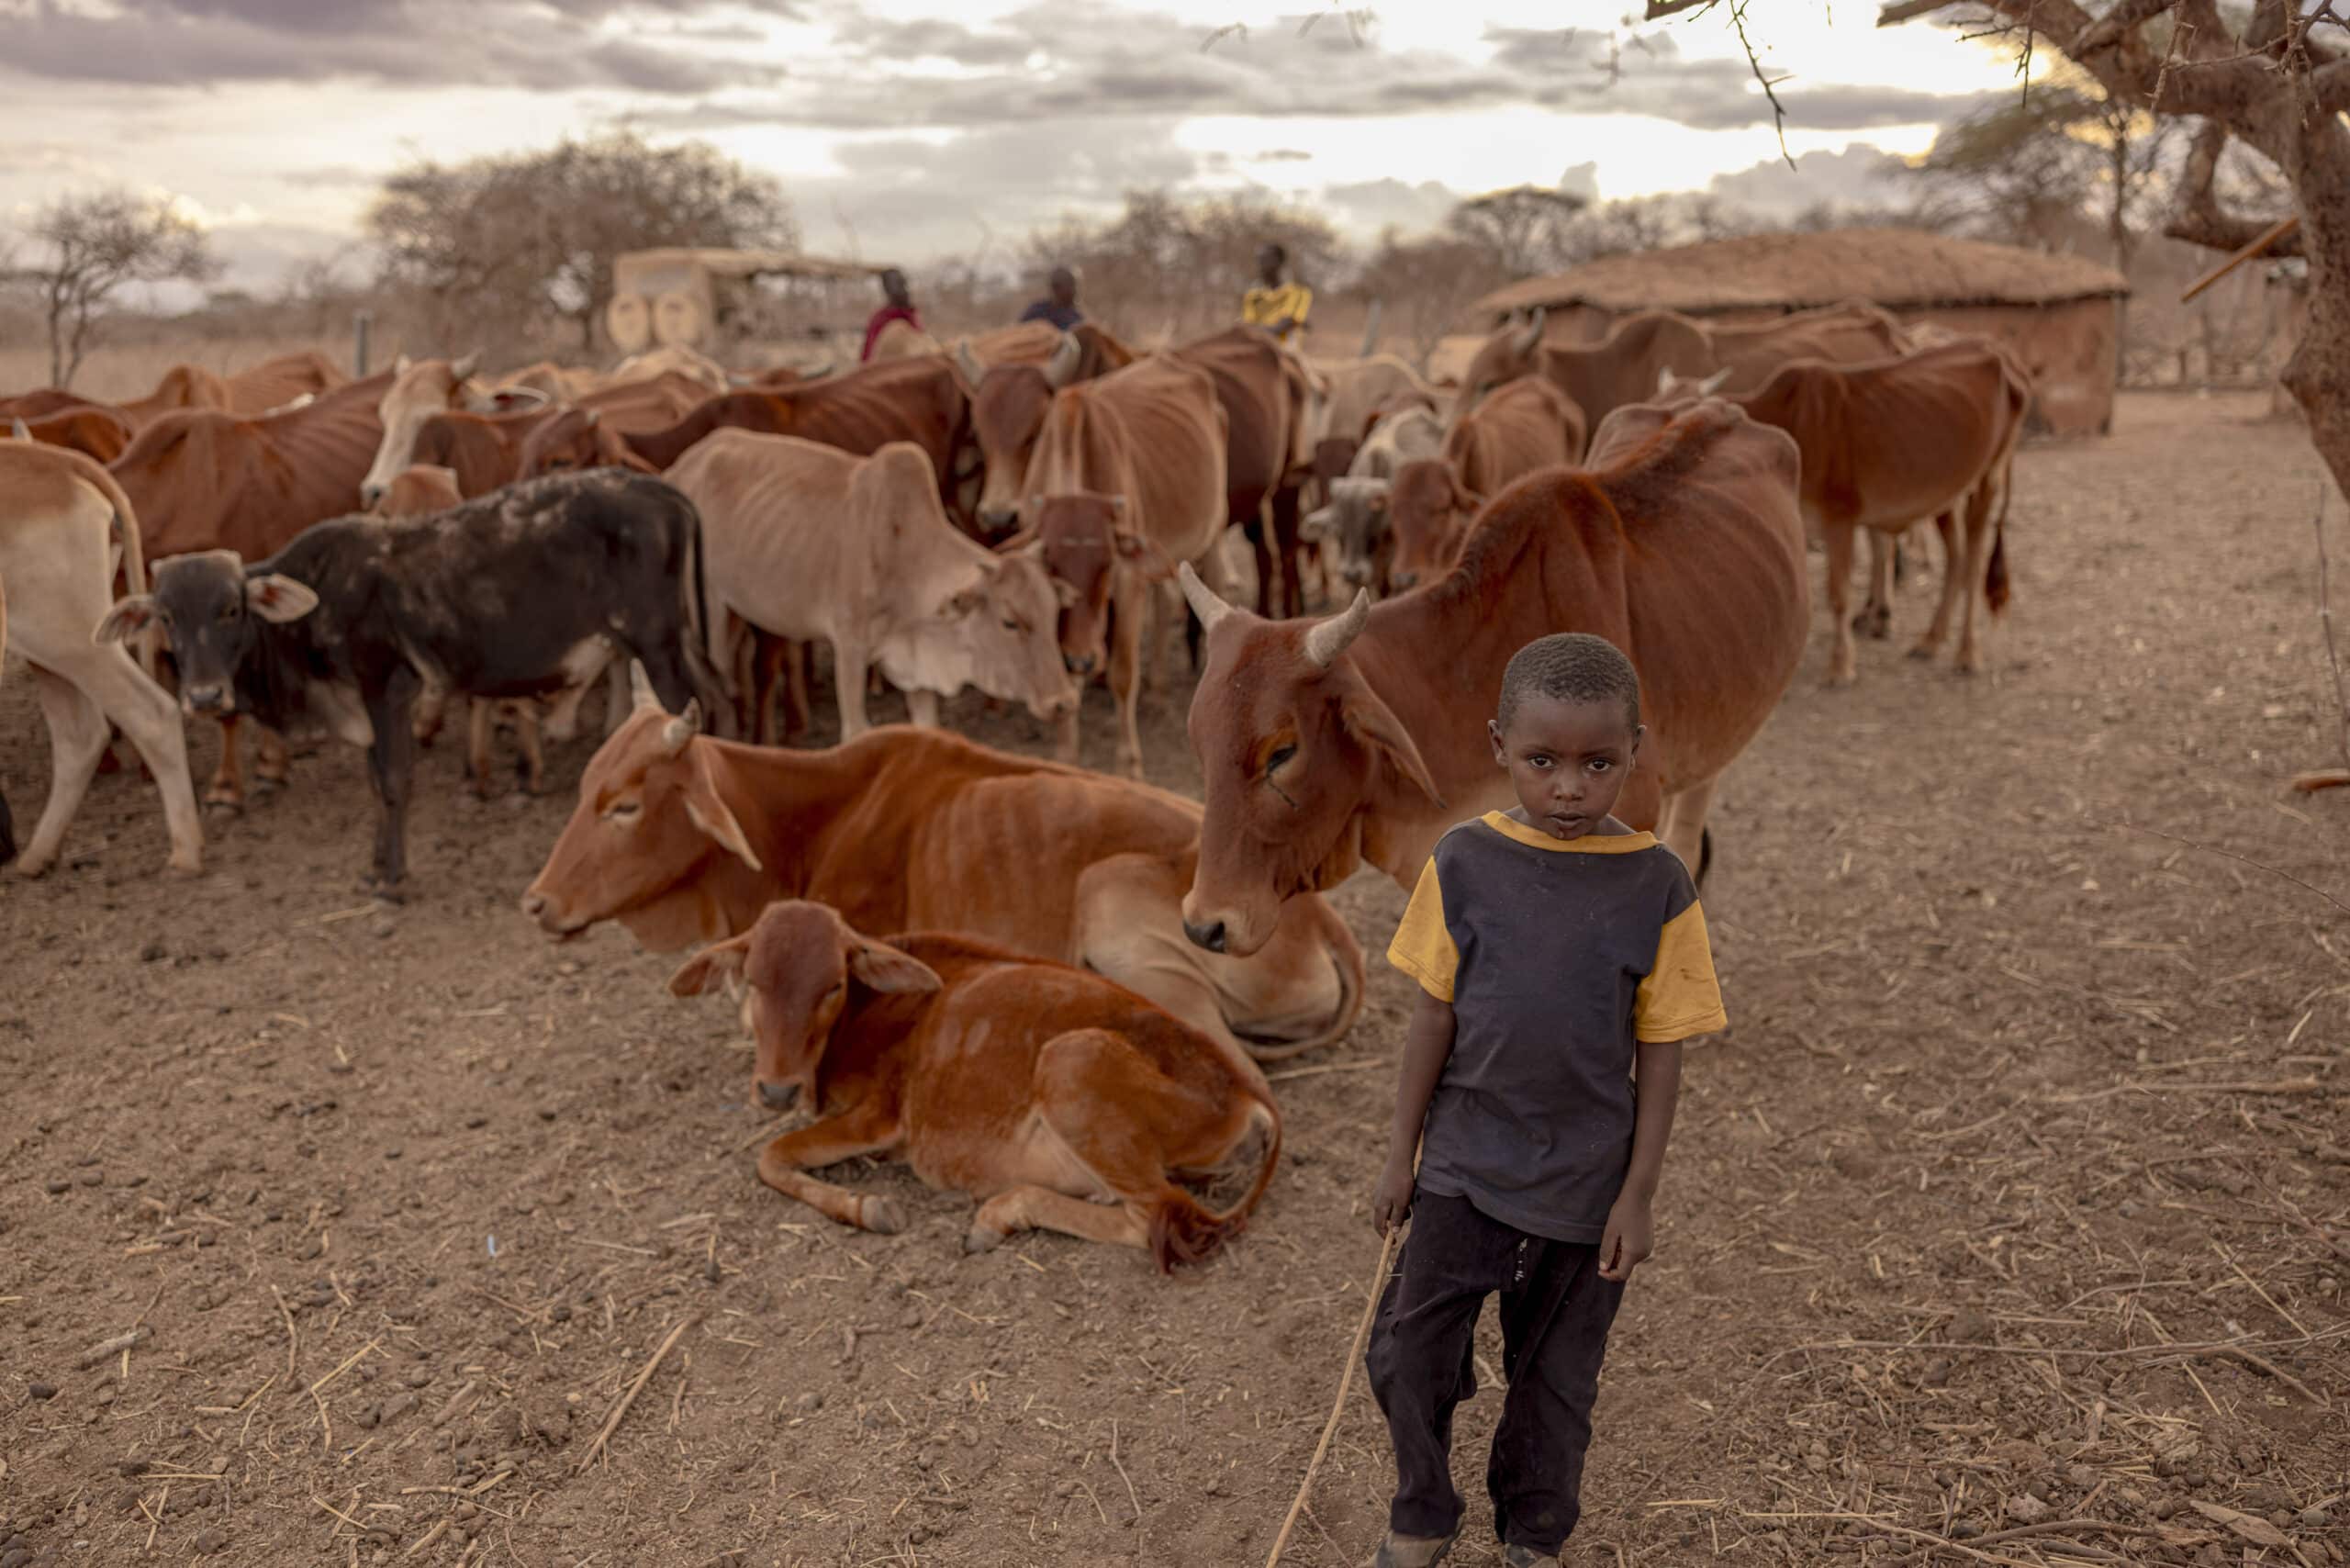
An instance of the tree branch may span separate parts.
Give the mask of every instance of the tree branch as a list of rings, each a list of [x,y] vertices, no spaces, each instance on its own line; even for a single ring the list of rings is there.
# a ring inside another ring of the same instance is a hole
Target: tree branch
[[[1643,20],[1653,22],[1695,10],[1705,10],[1718,3],[1718,0],[1647,0]],[[1937,4],[1951,4],[1955,0],[1937,0]]]
[[[2205,119],[2198,129],[2179,176],[2177,204],[2164,232],[2171,238],[2221,251],[2235,251],[2249,245],[2275,222],[2274,218],[2245,218],[2228,214],[2220,207],[2214,188],[2220,161],[2230,140],[2229,127],[2216,119]],[[2296,233],[2274,242],[2266,253],[2277,257],[2304,254],[2301,237]]]
[[[1960,0],[1895,0],[1881,8],[1876,24],[1879,28],[1897,26],[1912,19],[1946,9]]]
[[[2320,111],[2325,114],[2337,114],[2350,109],[2350,60],[2337,60],[2312,72],[2310,84]]]
[[[2082,29],[2064,50],[2078,62],[2087,54],[2120,46],[2139,26],[2176,7],[2181,0],[2121,0],[2114,8]]]
[[[2277,73],[2258,58],[2240,53],[2225,58],[2193,61],[2170,67],[2162,76],[2152,106],[2157,114],[2243,117],[2250,114],[2277,84]]]

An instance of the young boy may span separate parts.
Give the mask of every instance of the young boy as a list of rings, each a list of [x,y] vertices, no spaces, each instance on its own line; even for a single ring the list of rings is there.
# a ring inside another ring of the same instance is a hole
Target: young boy
[[[1410,1235],[1383,1294],[1367,1359],[1371,1386],[1389,1424],[1400,1478],[1376,1568],[1433,1568],[1458,1538],[1463,1504],[1449,1477],[1453,1407],[1476,1391],[1472,1334],[1486,1296],[1500,1294],[1506,1391],[1486,1476],[1509,1568],[1552,1565],[1579,1518],[1581,1478],[1605,1342],[1629,1273],[1653,1250],[1651,1204],[1673,1115],[1684,1039],[1726,1028],[1704,921],[1688,872],[1672,850],[1609,815],[1641,745],[1637,678],[1624,654],[1600,637],[1562,633],[1531,642],[1510,660],[1490,735],[1496,762],[1509,772],[1520,805],[1452,828],[1437,845],[1388,953],[1423,989],[1408,1029],[1387,1163],[1377,1187],[1372,1215],[1382,1233],[1412,1217]]]

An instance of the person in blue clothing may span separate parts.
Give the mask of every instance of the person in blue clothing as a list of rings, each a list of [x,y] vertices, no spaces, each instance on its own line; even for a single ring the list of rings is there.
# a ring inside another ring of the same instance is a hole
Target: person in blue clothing
[[[1055,266],[1049,274],[1047,297],[1032,302],[1019,318],[1021,323],[1037,320],[1047,321],[1063,330],[1069,330],[1085,319],[1076,304],[1077,278],[1068,266]]]

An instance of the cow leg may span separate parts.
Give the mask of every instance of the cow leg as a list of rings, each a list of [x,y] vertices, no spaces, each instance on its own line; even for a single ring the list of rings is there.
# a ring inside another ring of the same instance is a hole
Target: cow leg
[[[1855,631],[1879,641],[1889,635],[1895,558],[1899,538],[1871,528],[1868,532],[1870,565],[1870,585],[1867,598],[1854,622]]]
[[[1979,674],[1987,663],[1976,632],[1977,604],[1985,602],[1986,579],[1996,527],[1995,487],[1988,479],[1969,495],[1965,503],[1965,566],[1961,585],[1962,599],[1959,639],[1953,666],[1963,674]],[[1984,619],[1987,627],[1987,609]]]
[[[836,637],[833,639],[834,655],[834,681],[840,714],[842,741],[846,742],[863,734],[870,727],[866,707],[869,665],[866,648]]]
[[[633,695],[628,666],[630,657],[624,651],[607,666],[606,677],[607,705],[605,718],[607,738],[624,724],[633,709]]]
[[[368,694],[368,710],[375,737],[369,748],[370,778],[379,802],[379,823],[371,873],[363,883],[363,890],[388,902],[400,902],[400,886],[405,875],[405,826],[413,775],[414,753],[409,717],[420,678],[403,663],[386,678],[380,690]]]
[[[763,745],[769,743],[767,665],[772,656],[769,636],[752,628],[749,636],[733,639],[726,654],[738,692],[737,723],[741,738]],[[713,647],[713,657],[720,656]],[[713,632],[713,645],[718,635]]]
[[[1942,541],[1944,569],[1936,610],[1929,627],[1910,651],[1910,657],[1928,661],[1935,657],[1947,636],[1957,605],[1957,596],[1966,588],[1962,568],[1964,550],[1958,514],[1948,510],[1936,516],[1935,525]]]
[[[519,748],[518,775],[524,791],[533,797],[543,794],[545,787],[544,764],[540,724],[535,702],[525,700],[507,705],[514,722]]]
[[[1832,687],[1849,687],[1856,678],[1856,655],[1850,617],[1849,593],[1855,530],[1850,523],[1825,526],[1827,588],[1831,616],[1832,644],[1828,684]]]
[[[1121,726],[1119,766],[1137,782],[1144,778],[1138,722],[1139,677],[1145,619],[1149,610],[1149,586],[1133,582],[1114,588],[1113,623],[1110,631],[1109,682],[1118,703]]]
[[[491,793],[488,781],[494,727],[494,705],[486,699],[472,699],[465,767],[471,791],[478,800],[487,801]]]
[[[241,715],[231,713],[217,721],[220,732],[221,752],[216,772],[207,786],[203,803],[207,808],[216,808],[227,812],[241,812],[244,799],[241,734]]]
[[[928,728],[940,727],[940,694],[934,690],[915,689],[905,692],[910,722],[915,726]]]
[[[420,746],[430,746],[435,739],[443,722],[450,693],[440,683],[428,681],[425,685],[418,700],[413,726],[415,740]]]
[[[201,868],[203,838],[187,758],[185,730],[175,702],[142,672],[124,648],[96,646],[78,655],[70,678],[130,741],[157,786],[162,800],[171,850],[167,865],[175,871],[195,872]]]
[[[879,1234],[897,1234],[906,1223],[897,1206],[885,1197],[856,1193],[806,1173],[856,1157],[887,1153],[901,1145],[902,1130],[886,1108],[868,1103],[773,1139],[759,1157],[758,1172],[762,1182],[844,1225]]]
[[[1282,617],[1292,618],[1304,613],[1304,590],[1302,570],[1303,547],[1299,538],[1300,518],[1300,493],[1293,485],[1278,490],[1270,502],[1275,544],[1282,575],[1280,595]]]
[[[565,688],[552,701],[543,726],[544,736],[559,742],[566,742],[576,735],[580,711],[592,682],[592,677],[588,683]]]
[[[1274,564],[1272,546],[1261,506],[1259,514],[1251,519],[1238,520],[1251,545],[1257,571],[1257,610],[1265,619],[1275,619],[1272,606]]]
[[[1683,788],[1665,799],[1662,804],[1657,836],[1680,857],[1694,879],[1699,872],[1704,857],[1706,822],[1718,780],[1709,779]]]
[[[255,775],[258,785],[268,790],[282,790],[290,778],[290,756],[287,741],[281,733],[264,724],[257,724]]]
[[[812,727],[811,690],[814,680],[814,650],[811,643],[789,642],[785,644],[784,738],[788,741],[804,735]]]
[[[52,759],[52,778],[47,801],[31,837],[16,864],[17,872],[27,879],[40,876],[54,863],[66,828],[82,801],[110,739],[109,726],[99,705],[67,678],[37,664],[29,667],[50,735]]]

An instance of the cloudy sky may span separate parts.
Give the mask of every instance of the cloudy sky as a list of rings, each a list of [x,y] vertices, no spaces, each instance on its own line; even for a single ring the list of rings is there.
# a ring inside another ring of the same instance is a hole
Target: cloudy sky
[[[1317,206],[1350,235],[1431,225],[1458,195],[1524,182],[1569,184],[1605,199],[1708,187],[1758,207],[1865,196],[1879,151],[1920,152],[1941,125],[2014,85],[2009,62],[1923,24],[1878,31],[1869,0],[1756,6],[1755,33],[1780,86],[1801,175],[1787,171],[1726,11],[1645,28],[1625,26],[1638,0],[1407,0],[1307,18],[1313,0],[0,0],[0,230],[62,191],[106,182],[169,193],[213,226],[238,283],[266,287],[294,261],[350,245],[378,176],[415,157],[454,159],[626,123],[656,139],[701,137],[787,183],[812,250],[915,263],[944,253],[1005,252],[1022,230],[1069,212],[1106,212],[1132,186],[1260,187]]]

